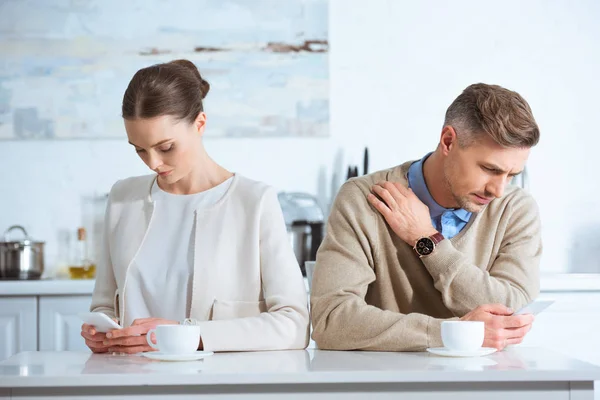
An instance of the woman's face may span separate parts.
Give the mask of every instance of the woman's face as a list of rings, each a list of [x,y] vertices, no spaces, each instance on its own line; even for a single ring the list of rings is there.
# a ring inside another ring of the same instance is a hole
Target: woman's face
[[[170,115],[144,119],[124,120],[129,141],[144,163],[152,170],[158,174],[160,180],[167,184],[173,184],[190,174],[192,170],[197,163],[201,147],[201,138],[204,130],[205,116],[202,112],[193,125],[184,120],[179,121]]]

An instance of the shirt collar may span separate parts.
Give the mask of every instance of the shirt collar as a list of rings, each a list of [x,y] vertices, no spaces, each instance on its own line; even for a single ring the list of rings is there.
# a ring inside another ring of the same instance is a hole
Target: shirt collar
[[[428,206],[432,218],[438,217],[445,212],[450,211],[454,213],[459,218],[465,222],[468,222],[472,213],[464,209],[453,209],[445,208],[440,205],[434,200],[429,191],[425,182],[423,171],[423,167],[425,160],[433,153],[429,153],[420,160],[415,162],[409,167],[408,174],[408,184],[415,194],[422,202]]]

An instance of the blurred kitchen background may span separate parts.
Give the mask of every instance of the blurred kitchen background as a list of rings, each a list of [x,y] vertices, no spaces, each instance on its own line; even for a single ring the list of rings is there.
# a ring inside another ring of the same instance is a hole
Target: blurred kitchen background
[[[35,265],[34,249],[44,246],[44,279],[38,280],[0,280],[0,361],[24,350],[88,350],[81,337],[79,312],[89,310],[94,279],[51,279],[93,276],[107,194],[116,180],[149,172],[127,141],[120,115],[121,97],[131,76],[140,67],[177,58],[191,58],[212,86],[204,106],[209,117],[205,142],[209,154],[228,169],[277,187],[291,242],[301,266],[315,255],[333,197],[347,177],[382,169],[422,157],[437,146],[446,108],[465,87],[476,82],[499,84],[519,92],[529,101],[542,132],[541,143],[532,150],[526,174],[513,182],[534,194],[542,215],[544,248],[540,297],[557,301],[537,319],[524,344],[555,350],[600,365],[596,332],[600,331],[600,185],[594,171],[600,140],[596,130],[600,88],[600,2],[593,0],[465,1],[339,0],[0,0],[0,234],[13,225],[22,225],[33,240],[24,246],[22,229],[14,228],[0,245],[16,255],[29,250],[29,262]]]
[[[127,141],[119,114],[122,93],[133,73],[140,67],[177,58],[188,58],[195,62],[212,86],[206,101],[208,124],[205,144],[212,157],[231,170],[275,186],[288,201],[287,221],[291,232],[297,210],[291,209],[289,193],[300,193],[304,203],[320,207],[305,212],[325,220],[333,197],[353,165],[362,175],[365,151],[368,147],[370,172],[422,157],[436,146],[447,106],[467,85],[477,82],[496,83],[519,92],[529,101],[542,132],[542,139],[529,158],[526,179],[515,182],[529,189],[539,204],[543,222],[544,251],[542,273],[600,273],[600,188],[593,169],[600,138],[595,130],[598,107],[600,59],[600,3],[593,0],[572,2],[547,0],[488,2],[470,0],[461,2],[376,0],[200,1],[0,0],[0,232],[15,224],[23,225],[33,240],[45,242],[45,277],[64,273],[76,250],[78,227],[86,228],[90,257],[95,259],[106,194],[115,180],[149,172]]]

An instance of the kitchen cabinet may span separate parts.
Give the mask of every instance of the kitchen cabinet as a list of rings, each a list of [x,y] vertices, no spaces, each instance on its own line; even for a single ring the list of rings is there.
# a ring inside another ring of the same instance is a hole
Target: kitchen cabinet
[[[80,334],[82,322],[77,314],[88,311],[91,303],[91,295],[77,295],[0,296],[0,360],[3,360],[17,353],[24,351],[87,351],[88,349]]]
[[[37,322],[37,299],[33,296],[20,297],[14,296],[8,297],[0,297],[0,361],[20,352],[37,350],[38,345],[37,340],[38,329]]]
[[[80,312],[90,311],[91,295],[44,295],[42,296],[16,296],[0,297],[0,360],[4,360],[14,354],[24,351],[64,351],[68,350],[77,351],[84,351],[89,350],[80,334],[82,321],[77,315]]]
[[[78,296],[39,296],[39,350],[44,351],[84,351],[88,349],[80,333],[82,322],[77,313],[89,311],[91,300],[91,296],[82,295]]]
[[[83,339],[80,335],[81,321],[76,314],[89,310],[94,284],[94,280],[73,280],[44,279],[27,281],[0,281],[0,360],[4,360],[17,352],[43,350],[41,351],[87,350]]]

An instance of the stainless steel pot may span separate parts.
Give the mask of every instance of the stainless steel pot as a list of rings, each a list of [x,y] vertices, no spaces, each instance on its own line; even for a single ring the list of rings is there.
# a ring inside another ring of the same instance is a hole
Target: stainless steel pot
[[[4,241],[0,241],[0,279],[16,279],[20,280],[39,279],[44,271],[44,242],[38,242],[32,241],[24,228],[18,225],[15,225],[8,228],[4,234]],[[10,240],[9,235],[14,230],[21,230],[25,239],[19,240]]]

